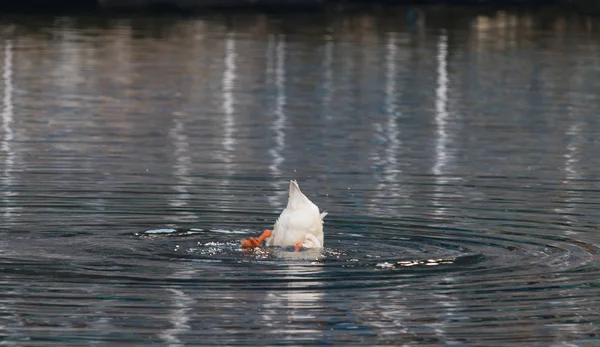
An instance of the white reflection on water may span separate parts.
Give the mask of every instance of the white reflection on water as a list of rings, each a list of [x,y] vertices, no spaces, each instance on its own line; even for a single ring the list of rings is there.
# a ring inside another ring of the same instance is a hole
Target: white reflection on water
[[[183,222],[196,220],[196,214],[188,210],[183,210],[180,208],[187,206],[191,195],[188,190],[194,183],[190,177],[191,167],[191,160],[189,154],[189,141],[185,130],[183,121],[179,117],[179,112],[174,115],[174,124],[169,132],[169,136],[173,142],[175,148],[174,155],[175,159],[174,170],[174,175],[179,183],[171,185],[177,193],[174,199],[169,199],[169,206],[176,207],[177,215],[175,222]]]
[[[445,186],[450,180],[447,176],[448,174],[448,163],[452,158],[448,150],[449,140],[448,117],[449,119],[448,104],[448,88],[449,82],[447,62],[448,58],[448,36],[444,29],[439,37],[437,48],[438,52],[437,57],[437,83],[435,93],[435,107],[436,111],[435,118],[436,131],[435,156],[435,163],[432,170],[435,177],[435,188],[433,205],[436,206],[434,213],[437,215],[444,215],[446,208],[439,203],[445,200],[444,194]],[[444,313],[447,319],[442,319],[430,325],[436,335],[443,341],[451,343],[456,343],[447,333],[448,328],[447,322],[457,315],[456,311],[461,305],[456,297],[444,294],[433,294],[431,298]],[[452,274],[444,278],[444,282],[453,283],[456,281]]]
[[[399,113],[397,108],[398,96],[398,88],[396,80],[398,75],[399,51],[397,43],[398,37],[396,32],[390,32],[388,36],[385,48],[385,97],[384,101],[386,116],[386,120],[383,124],[379,123],[374,124],[374,131],[380,143],[384,144],[380,148],[376,147],[371,155],[375,168],[380,171],[381,176],[377,180],[376,196],[378,200],[384,198],[389,197],[396,198],[400,196],[400,192],[392,186],[398,183],[398,174],[400,170],[397,158],[401,149],[402,143],[400,139],[401,134],[398,125],[398,117]],[[373,207],[378,210],[381,210],[382,204],[374,203]]]
[[[236,56],[235,37],[235,33],[229,33],[226,38],[225,59],[224,58],[225,67],[223,75],[223,109],[225,114],[224,123],[224,131],[223,146],[226,152],[233,152],[236,141],[234,134],[235,121],[234,116],[234,97],[233,93],[234,83],[236,76],[236,65],[235,60]],[[232,158],[226,155],[225,159],[227,163],[231,162]]]
[[[173,303],[175,307],[168,316],[172,326],[171,328],[163,330],[160,335],[169,347],[176,347],[183,346],[184,344],[177,335],[190,330],[190,327],[188,323],[190,319],[188,312],[192,308],[193,300],[186,295],[182,290],[170,288],[168,290],[172,296]]]
[[[190,322],[190,314],[195,302],[185,291],[177,288],[168,288],[167,291],[170,295],[170,298],[173,306],[167,316],[169,321],[172,325],[171,327],[162,331],[159,335],[165,341],[169,347],[177,347],[185,345],[178,336],[183,335],[191,329],[189,322]],[[190,279],[197,276],[197,272],[192,268],[182,267],[183,268],[175,272],[178,279]]]
[[[13,148],[14,131],[12,127],[14,107],[13,106],[13,46],[11,40],[6,40],[5,43],[2,79],[4,91],[3,101],[2,122],[3,135],[1,147],[4,157],[4,168],[2,176],[3,214],[5,219],[9,219],[16,208],[10,206],[9,199],[13,194],[12,189],[14,178],[12,173],[14,166],[15,156]]]
[[[439,36],[437,62],[437,77],[436,99],[435,104],[436,112],[435,121],[437,134],[435,152],[435,164],[433,168],[433,173],[438,177],[439,183],[447,183],[443,175],[448,158],[447,143],[448,143],[447,124],[448,115],[447,106],[448,81],[447,64],[447,35],[444,33]]]
[[[9,220],[14,210],[8,204],[11,194],[11,188],[13,185],[13,177],[12,172],[14,164],[14,152],[12,148],[12,141],[14,137],[12,128],[13,116],[13,87],[12,74],[13,48],[11,40],[5,40],[3,68],[2,78],[4,91],[3,101],[2,122],[3,135],[1,147],[4,157],[4,169],[2,175],[2,186],[3,214],[4,220]],[[10,336],[16,334],[0,322],[0,331],[8,332]],[[3,312],[11,312],[13,308],[0,303],[0,310]],[[6,248],[5,241],[0,239],[0,253],[4,253]],[[9,345],[17,345],[7,340],[4,344]]]
[[[453,320],[463,319],[467,319],[467,317],[462,315],[460,311],[465,306],[456,296],[449,293],[433,293],[431,296],[431,301],[435,303],[436,307],[439,307],[441,312],[438,318],[439,320],[430,324],[435,334],[439,337],[440,341],[444,341],[445,343],[450,345],[459,344],[459,341],[454,340],[451,333],[448,335],[449,326],[448,322]],[[442,282],[449,283],[456,283],[455,277],[451,275],[444,278]]]
[[[305,281],[306,276],[317,278],[322,271],[322,267],[309,265],[310,261],[320,257],[320,250],[308,250],[303,252],[293,252],[285,251],[279,252],[278,256],[290,261],[289,265],[279,270],[284,274],[284,278],[287,283],[287,288],[269,291],[263,300],[262,318],[265,326],[269,327],[276,334],[280,334],[287,340],[294,340],[300,336],[299,327],[301,327],[301,335],[310,336],[314,334],[321,334],[321,330],[317,323],[321,311],[324,292],[322,288],[324,283],[318,280],[310,281]],[[290,263],[295,261],[306,262],[300,265]]]
[[[233,157],[234,147],[236,143],[235,134],[235,114],[234,85],[236,77],[236,60],[235,33],[230,33],[226,36],[225,47],[224,69],[222,82],[223,86],[223,100],[224,122],[223,126],[224,130],[223,139],[222,143],[224,151],[223,159],[225,163],[225,170],[229,176],[232,174]]]
[[[572,107],[569,107],[569,114],[572,120],[566,132],[566,136],[568,140],[564,155],[564,178],[562,182],[566,194],[564,207],[560,207],[555,209],[557,213],[566,219],[568,226],[563,227],[565,234],[570,235],[577,234],[577,231],[573,230],[572,225],[577,222],[576,211],[577,203],[583,199],[580,196],[581,187],[577,187],[578,182],[582,177],[578,170],[581,143],[582,139],[581,133],[583,125],[581,121],[576,121],[573,115]]]
[[[274,146],[269,150],[272,160],[269,169],[274,179],[272,185],[275,192],[269,196],[269,201],[272,206],[279,208],[284,201],[287,194],[287,189],[282,189],[281,185],[277,183],[277,179],[282,175],[281,168],[284,161],[283,152],[285,148],[285,138],[286,136],[285,129],[287,117],[285,112],[286,100],[285,80],[286,56],[285,47],[286,39],[284,35],[269,35],[269,43],[270,47],[274,42],[275,56],[275,65],[274,69],[276,94],[276,103],[274,113],[274,119],[271,128],[275,136]]]
[[[388,37],[388,41],[386,45],[386,70],[385,105],[387,116],[387,121],[385,126],[389,135],[387,139],[389,144],[385,150],[385,161],[388,163],[384,169],[385,181],[392,183],[397,182],[397,174],[399,171],[398,162],[396,157],[400,149],[401,143],[399,137],[400,135],[397,123],[397,83],[396,85],[398,58],[397,33],[391,32]],[[396,196],[397,194],[392,195]]]
[[[448,50],[448,39],[447,34],[444,30],[440,35],[437,47],[438,52],[437,57],[437,86],[435,92],[435,108],[436,112],[434,121],[436,126],[435,161],[432,171],[435,176],[435,186],[433,205],[437,206],[434,213],[440,215],[445,213],[445,207],[440,206],[440,202],[445,200],[444,193],[445,186],[449,180],[447,176],[448,172],[447,167],[450,156],[448,149],[449,137],[448,121],[449,113],[447,109],[448,97],[448,87],[449,81],[447,68]]]
[[[565,162],[565,168],[566,178],[565,183],[569,183],[567,181],[581,179],[581,176],[577,169],[577,165],[579,161],[578,155],[580,150],[579,149],[581,138],[580,134],[582,126],[581,122],[575,122],[570,124],[567,131],[567,135],[571,140],[567,143],[566,153],[564,154]]]

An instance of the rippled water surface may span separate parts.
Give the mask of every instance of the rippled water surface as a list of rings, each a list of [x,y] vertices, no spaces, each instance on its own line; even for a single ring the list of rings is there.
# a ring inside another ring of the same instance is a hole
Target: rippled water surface
[[[0,19],[0,216],[0,343],[13,346],[284,345],[362,345],[592,346],[600,344],[600,155],[600,34],[596,19],[541,9],[534,12],[430,8],[384,8],[342,13],[270,14],[202,14],[184,17],[77,17],[5,16]],[[241,250],[239,241],[271,227],[286,203],[288,180],[297,178],[303,191],[325,212],[325,249],[294,253],[287,249]]]

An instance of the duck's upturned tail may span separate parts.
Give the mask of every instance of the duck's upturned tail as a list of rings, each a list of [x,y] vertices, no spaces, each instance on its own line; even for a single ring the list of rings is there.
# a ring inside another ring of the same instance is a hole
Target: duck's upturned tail
[[[314,205],[302,192],[299,187],[295,180],[290,180],[289,194],[288,207],[293,209],[297,209],[304,205]]]

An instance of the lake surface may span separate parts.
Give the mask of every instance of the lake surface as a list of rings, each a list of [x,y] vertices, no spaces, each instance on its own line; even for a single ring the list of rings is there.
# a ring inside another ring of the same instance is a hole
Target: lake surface
[[[356,11],[309,13],[227,13],[186,16],[3,16],[0,20],[0,282],[0,344],[11,346],[147,346],[224,345],[591,346],[600,345],[600,29],[596,19],[544,9],[528,11],[435,7],[429,8],[369,8]],[[241,250],[239,241],[271,227],[286,203],[289,179],[297,179],[305,194],[326,212],[324,250],[294,253],[284,249]]]

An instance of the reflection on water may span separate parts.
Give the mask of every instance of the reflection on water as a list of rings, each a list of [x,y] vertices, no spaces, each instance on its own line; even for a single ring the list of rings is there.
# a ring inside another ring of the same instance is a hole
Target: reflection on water
[[[186,293],[184,289],[174,288],[167,288],[165,296],[169,298],[172,302],[170,311],[167,315],[171,324],[169,328],[163,330],[159,333],[163,341],[170,347],[182,346],[185,345],[185,341],[183,341],[178,337],[187,333],[191,330],[190,322],[192,314],[192,308],[194,304],[194,300]],[[194,270],[183,266],[177,273],[177,278],[190,279],[198,275]]]
[[[393,187],[398,183],[398,176],[400,169],[398,162],[402,152],[402,145],[400,139],[400,131],[398,125],[399,112],[397,108],[398,96],[399,92],[396,80],[398,75],[399,56],[399,52],[397,39],[398,33],[392,31],[387,38],[387,42],[385,46],[385,87],[384,111],[386,116],[382,123],[376,123],[374,128],[377,142],[381,143],[381,147],[376,147],[372,156],[375,169],[380,175],[378,178],[377,193],[377,200],[388,198],[391,199],[398,198],[400,194],[397,187]],[[379,207],[375,202],[371,207],[375,210],[379,210],[383,207]]]
[[[437,71],[438,76],[436,92],[436,115],[435,120],[437,128],[436,151],[436,158],[435,165],[432,172],[437,176],[443,176],[443,170],[448,160],[447,145],[448,140],[447,127],[448,110],[447,112],[448,86],[447,59],[447,35],[444,33],[439,36],[437,62],[438,66]],[[438,181],[438,185],[442,185],[447,182],[442,181]]]
[[[233,159],[231,156],[236,142],[234,135],[235,124],[233,87],[235,82],[235,69],[236,65],[235,60],[236,56],[235,45],[235,35],[232,33],[228,33],[225,44],[225,51],[223,79],[223,102],[224,122],[223,126],[224,130],[223,139],[223,147],[226,154],[222,157],[226,165],[226,170],[228,175],[232,175],[229,168]]]
[[[317,323],[322,318],[320,312],[324,311],[321,301],[324,294],[322,290],[323,282],[316,280],[302,280],[308,274],[317,279],[321,272],[319,267],[307,267],[306,264],[296,266],[292,263],[281,270],[281,278],[287,285],[268,291],[262,301],[261,319],[265,327],[289,343],[296,343],[305,336],[310,335],[312,339],[323,339],[323,334]],[[310,263],[314,256],[305,258],[305,263]],[[314,253],[312,249],[309,253]]]
[[[448,69],[447,65],[448,53],[448,36],[444,30],[440,35],[437,50],[437,76],[436,99],[435,104],[436,112],[435,121],[436,127],[435,164],[432,171],[436,178],[436,195],[435,193],[433,204],[438,206],[435,211],[436,214],[444,214],[443,201],[444,190],[449,181],[447,177],[452,173],[447,171],[447,165],[450,158],[448,124],[449,113],[447,109],[448,105]]]
[[[173,114],[173,126],[168,133],[173,140],[173,144],[175,148],[174,153],[174,157],[175,163],[173,167],[174,172],[173,175],[178,180],[177,184],[173,183],[173,188],[177,193],[174,198],[170,201],[169,205],[175,209],[179,209],[178,218],[173,221],[179,223],[191,222],[195,221],[197,217],[193,212],[186,208],[188,202],[192,197],[189,191],[189,187],[193,185],[193,181],[190,177],[192,173],[190,168],[191,166],[189,142],[188,136],[185,132],[184,125],[184,120],[181,113],[177,112]]]
[[[4,168],[2,178],[2,182],[4,187],[3,191],[4,219],[10,219],[15,207],[9,205],[9,201],[10,197],[13,193],[8,188],[13,186],[13,181],[12,172],[14,165],[15,155],[12,149],[14,136],[12,127],[13,119],[13,66],[13,45],[12,40],[6,40],[4,48],[3,75],[2,73],[4,95],[3,100],[2,122],[3,138],[1,146],[4,158]]]
[[[69,17],[2,17],[0,166],[1,206],[0,268],[4,295],[0,299],[0,324],[4,344],[37,346],[94,344],[237,345],[325,344],[338,345],[594,345],[597,341],[600,265],[598,154],[600,69],[598,31],[591,19],[546,10],[533,12],[471,8],[370,8],[351,13],[237,14],[117,18]],[[238,241],[272,226],[286,201],[288,179],[298,179],[306,195],[325,211],[325,249],[297,254],[285,249],[241,250]]]
[[[285,35],[269,35],[268,38],[269,49],[268,54],[275,57],[271,59],[271,65],[267,73],[272,76],[270,80],[274,80],[275,94],[275,104],[274,115],[271,127],[271,130],[274,137],[274,144],[269,152],[272,158],[269,169],[273,178],[273,191],[277,192],[269,197],[270,203],[276,207],[280,207],[282,203],[287,196],[287,192],[282,189],[283,185],[279,184],[278,179],[282,174],[282,166],[284,163],[283,151],[285,150],[285,133],[286,117],[285,108],[286,104],[285,83],[285,55]]]

